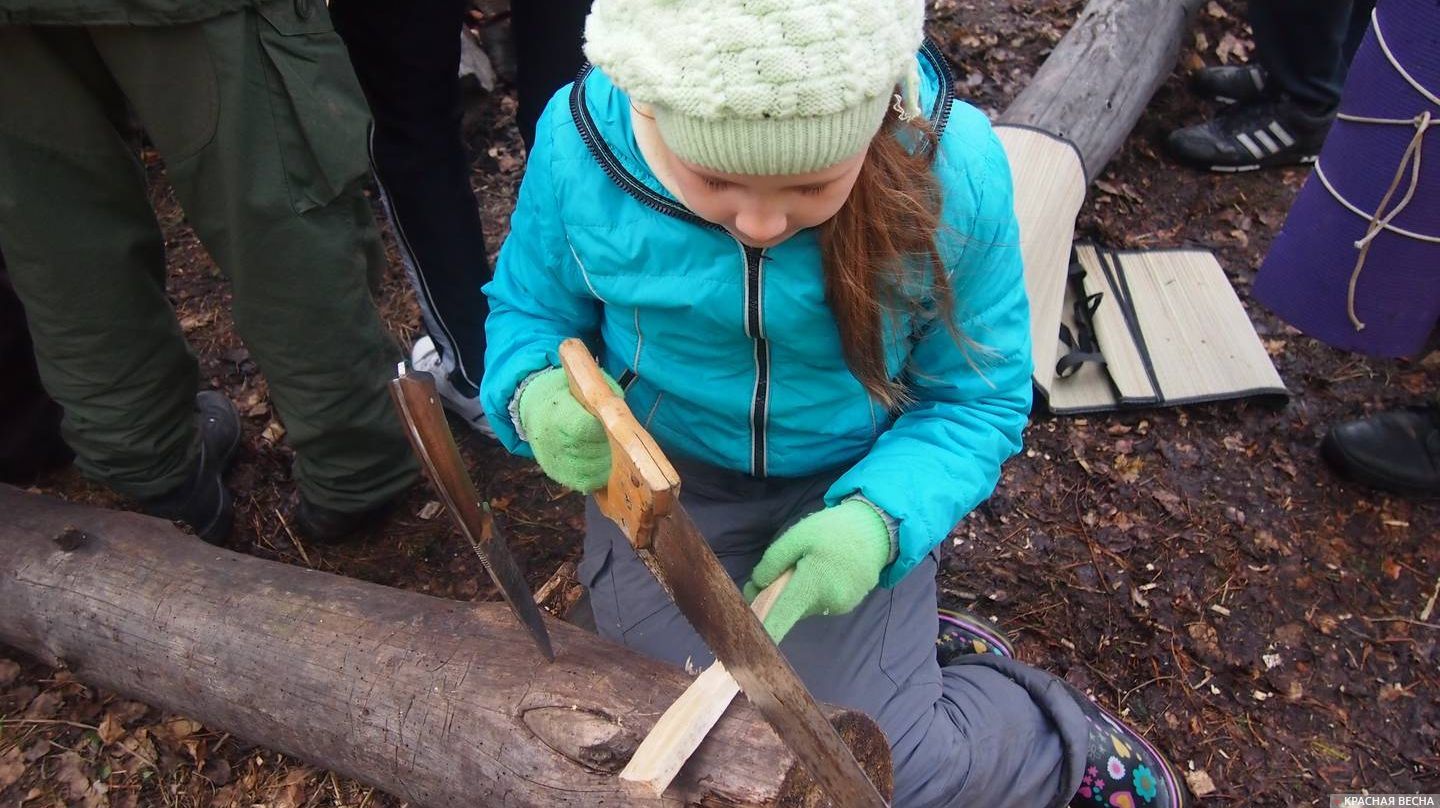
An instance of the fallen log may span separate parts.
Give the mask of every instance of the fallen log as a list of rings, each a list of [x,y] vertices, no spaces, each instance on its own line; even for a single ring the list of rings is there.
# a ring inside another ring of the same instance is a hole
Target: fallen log
[[[821,795],[762,717],[744,701],[733,705],[662,798],[616,776],[658,718],[692,681],[683,672],[621,648],[557,620],[547,620],[558,658],[548,665],[503,603],[462,604],[242,555],[206,545],[157,519],[72,504],[0,485],[0,641],[74,672],[82,679],[354,778],[422,806],[535,806],[660,805],[794,806],[819,804]],[[838,708],[825,709],[872,778],[889,792],[889,751],[884,736],[867,716]]]
[[[1174,68],[1190,17],[1205,0],[1091,0],[1021,93],[1001,114],[996,123],[1028,127],[1050,133],[1071,143],[1084,162],[1086,183],[1097,177],[1129,135],[1149,101]]]

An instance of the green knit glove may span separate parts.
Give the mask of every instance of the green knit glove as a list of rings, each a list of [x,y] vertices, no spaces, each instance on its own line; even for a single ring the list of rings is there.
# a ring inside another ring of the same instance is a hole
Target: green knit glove
[[[570,392],[565,372],[558,367],[536,374],[525,386],[517,405],[522,429],[540,467],[551,479],[568,488],[584,493],[590,493],[606,486],[611,470],[611,451],[603,425],[578,402]],[[613,379],[602,371],[605,380],[618,395],[623,393]]]
[[[890,561],[891,548],[889,528],[879,511],[864,500],[851,499],[805,517],[782,534],[766,551],[745,587],[745,596],[750,600],[792,566],[795,573],[772,607],[763,624],[777,644],[800,619],[814,615],[839,615],[853,610],[878,584],[881,571]]]

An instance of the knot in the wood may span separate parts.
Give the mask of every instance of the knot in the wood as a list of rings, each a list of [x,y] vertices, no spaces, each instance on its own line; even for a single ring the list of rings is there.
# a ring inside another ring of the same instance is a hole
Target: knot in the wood
[[[620,770],[633,755],[641,740],[638,736],[607,715],[584,708],[563,706],[547,706],[526,710],[522,715],[523,722],[537,737],[554,751],[571,760],[590,769],[605,773],[613,773]]]
[[[62,551],[72,552],[88,542],[91,536],[74,526],[67,526],[52,539]]]

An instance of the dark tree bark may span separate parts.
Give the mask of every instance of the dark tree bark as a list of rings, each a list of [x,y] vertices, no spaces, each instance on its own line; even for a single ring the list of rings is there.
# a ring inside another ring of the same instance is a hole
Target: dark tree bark
[[[742,700],[731,708],[662,800],[615,776],[655,721],[691,681],[683,673],[557,621],[548,623],[558,658],[548,665],[503,603],[470,604],[444,600],[251,557],[209,546],[158,519],[67,503],[0,485],[0,639],[51,664],[68,666],[83,680],[187,716],[364,782],[423,806],[817,805],[818,792],[762,717]],[[889,784],[889,749],[879,728],[862,713],[826,708],[876,782]]]

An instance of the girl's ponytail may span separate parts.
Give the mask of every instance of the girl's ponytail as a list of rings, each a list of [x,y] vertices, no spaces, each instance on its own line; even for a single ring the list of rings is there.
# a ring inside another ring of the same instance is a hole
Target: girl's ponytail
[[[904,122],[891,112],[870,145],[850,197],[837,214],[821,227],[820,239],[827,300],[836,316],[846,362],[873,399],[894,410],[910,400],[904,382],[889,375],[884,346],[886,316],[897,320],[903,310],[920,317],[939,317],[959,342],[962,338],[954,322],[952,292],[936,243],[943,196],[932,166],[936,151],[936,137],[923,117]]]

